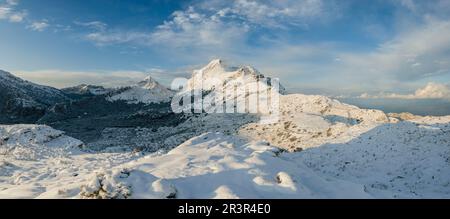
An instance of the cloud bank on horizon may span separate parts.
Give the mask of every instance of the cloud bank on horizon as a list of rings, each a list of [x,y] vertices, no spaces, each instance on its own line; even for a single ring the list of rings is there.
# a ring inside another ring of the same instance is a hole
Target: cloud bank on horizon
[[[333,0],[291,0],[269,1],[242,0],[226,1],[215,0],[201,1],[139,1],[119,3],[104,0],[92,1],[63,1],[48,0],[36,1],[2,0],[0,4],[0,30],[21,33],[32,32],[19,38],[6,35],[0,43],[9,45],[0,47],[8,55],[0,54],[0,64],[21,72],[21,76],[31,79],[44,78],[47,83],[59,87],[72,83],[108,80],[134,79],[139,73],[118,76],[119,70],[128,69],[124,72],[154,73],[169,79],[172,71],[178,73],[185,68],[186,73],[213,58],[221,57],[235,64],[247,64],[255,66],[265,74],[280,77],[282,83],[291,90],[332,95],[356,95],[361,97],[432,98],[449,99],[450,63],[450,0],[432,0],[428,1],[408,0],[343,1]],[[51,44],[50,48],[36,60],[34,52]],[[23,42],[33,48],[13,46]],[[29,62],[17,62],[13,58],[23,60],[35,59]],[[43,6],[51,4],[54,9],[50,10]],[[49,75],[57,75],[53,81]]]
[[[388,93],[382,92],[378,94],[371,94],[365,93],[361,94],[358,98],[362,98],[364,99],[369,98],[373,98],[377,99],[381,98],[394,99],[440,99],[449,100],[450,102],[450,86],[445,84],[437,83],[430,82],[425,86],[416,90],[413,94],[406,94]]]

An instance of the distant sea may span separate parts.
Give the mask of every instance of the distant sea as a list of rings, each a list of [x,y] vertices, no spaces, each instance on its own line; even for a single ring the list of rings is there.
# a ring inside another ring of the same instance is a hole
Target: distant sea
[[[409,99],[391,99],[375,98],[371,99],[357,98],[341,98],[337,99],[344,103],[355,105],[361,108],[374,109],[382,110],[386,113],[392,113],[409,112],[416,115],[420,115],[424,116],[428,115],[433,116],[439,116],[450,115],[450,100],[432,99],[417,99],[413,100]]]

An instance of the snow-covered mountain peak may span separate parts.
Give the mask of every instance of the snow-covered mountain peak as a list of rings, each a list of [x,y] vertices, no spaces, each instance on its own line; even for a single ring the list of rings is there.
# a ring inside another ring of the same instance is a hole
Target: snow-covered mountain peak
[[[156,80],[155,80],[150,76],[146,76],[148,77],[144,78],[144,81],[151,82],[156,82]]]
[[[221,77],[224,75],[223,74],[227,73],[227,68],[224,63],[221,59],[217,59],[213,60],[208,64],[199,70],[195,70],[193,74],[193,77],[197,77],[201,74],[203,78]]]
[[[215,59],[211,61],[204,67],[204,69],[208,69],[223,68],[225,67],[224,61],[220,59]]]
[[[122,89],[118,92],[114,93],[109,97],[108,96],[106,100],[113,101],[123,100],[130,104],[136,104],[141,103],[148,104],[152,103],[169,102],[174,94],[174,92],[168,88],[160,84],[155,80],[149,76],[142,81],[133,86]]]
[[[245,76],[247,76],[252,75],[257,76],[262,74],[252,66],[244,66],[234,67],[226,65],[224,61],[220,59],[216,59],[214,60],[213,60],[208,64],[199,70],[195,70],[193,76],[194,77],[199,74],[202,74],[203,78],[206,79],[215,77],[216,78],[225,78],[238,75]]]

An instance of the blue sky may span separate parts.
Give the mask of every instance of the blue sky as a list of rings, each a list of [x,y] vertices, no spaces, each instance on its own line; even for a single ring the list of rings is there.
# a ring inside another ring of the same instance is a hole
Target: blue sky
[[[0,0],[0,68],[14,73],[29,80],[60,87],[84,83],[114,85],[142,78],[149,74],[166,83],[175,77],[189,75],[191,70],[208,63],[209,59],[220,58],[231,64],[253,65],[263,73],[280,78],[282,83],[292,91],[333,95],[361,95],[368,97],[396,95],[407,98],[422,97],[450,97],[450,0],[346,0],[284,0],[274,1],[232,0],[228,1],[218,0],[197,1],[143,0],[128,1],[110,0]]]

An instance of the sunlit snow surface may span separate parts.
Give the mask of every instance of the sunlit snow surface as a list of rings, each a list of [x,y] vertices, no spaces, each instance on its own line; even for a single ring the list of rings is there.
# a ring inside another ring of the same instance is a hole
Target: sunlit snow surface
[[[381,124],[344,143],[334,144],[327,144],[295,153],[289,153],[270,145],[265,141],[250,141],[235,135],[226,135],[222,133],[208,133],[192,138],[169,152],[144,155],[137,153],[89,153],[81,152],[71,139],[61,136],[55,139],[42,137],[53,133],[47,130],[39,134],[41,140],[32,140],[32,134],[20,140],[22,146],[40,144],[45,148],[52,148],[52,141],[60,141],[62,148],[75,147],[71,150],[67,149],[54,155],[25,160],[9,155],[0,155],[0,198],[7,198],[450,198],[450,117],[431,117],[416,120]],[[14,126],[1,126],[3,139],[5,130],[20,129]]]
[[[94,152],[82,142],[48,126],[32,125],[0,125],[0,198],[450,198],[450,117],[422,117],[409,114],[386,114],[378,110],[362,109],[323,96],[292,94],[280,96],[280,109],[278,121],[271,124],[260,124],[256,114],[208,114],[186,115],[186,119],[177,125],[150,130],[133,127],[145,133],[141,135],[143,141],[161,138],[164,140],[153,142],[160,151],[150,154],[135,150],[116,151],[114,147]],[[107,96],[109,101],[125,101],[130,104],[148,104],[169,101],[174,92],[161,86],[150,77],[134,86],[118,90]],[[208,81],[208,77],[223,76],[222,80],[236,77],[253,78],[260,74],[250,67],[226,69],[220,60],[215,60],[204,68],[193,73],[201,73],[200,81]],[[195,77],[188,82],[187,90],[192,89],[191,85],[196,84]]]

